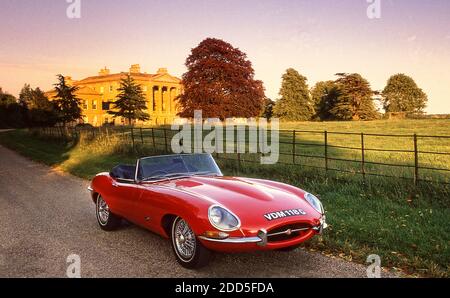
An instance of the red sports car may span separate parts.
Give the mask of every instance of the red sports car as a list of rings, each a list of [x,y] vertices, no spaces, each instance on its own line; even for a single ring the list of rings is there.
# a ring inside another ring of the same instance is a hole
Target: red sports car
[[[229,252],[238,252],[258,250],[290,250],[296,248],[301,243],[322,232],[326,226],[323,206],[317,197],[298,188],[282,183],[266,180],[223,176],[212,156],[208,154],[188,154],[147,157],[137,160],[136,166],[128,165],[118,165],[109,173],[100,173],[93,179],[89,189],[96,207],[97,220],[102,229],[108,231],[116,229],[124,219],[171,239],[172,248],[179,263],[188,268],[198,268],[207,264],[212,251]]]

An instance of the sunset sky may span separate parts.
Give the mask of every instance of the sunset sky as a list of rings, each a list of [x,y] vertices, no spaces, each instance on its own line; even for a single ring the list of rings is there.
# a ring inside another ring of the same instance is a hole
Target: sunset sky
[[[450,113],[450,0],[381,0],[381,19],[369,19],[366,12],[369,3],[365,0],[316,0],[312,1],[290,0],[229,0],[225,1],[205,0],[174,1],[168,0],[81,0],[81,19],[69,19],[66,14],[68,3],[64,0],[0,0],[0,87],[16,96],[24,83],[47,90],[51,88],[56,74],[61,73],[79,79],[96,74],[100,68],[107,66],[112,72],[127,71],[130,65],[139,63],[143,71],[154,73],[160,67],[167,67],[171,74],[181,76],[185,69],[184,63],[191,49],[206,37],[221,38],[244,51],[252,62],[258,79],[262,80],[266,89],[266,95],[273,99],[277,98],[283,72],[289,67],[293,67],[307,77],[310,87],[318,81],[333,79],[336,72],[358,72],[368,79],[375,90],[383,89],[390,75],[401,72],[412,76],[429,97],[428,113]]]

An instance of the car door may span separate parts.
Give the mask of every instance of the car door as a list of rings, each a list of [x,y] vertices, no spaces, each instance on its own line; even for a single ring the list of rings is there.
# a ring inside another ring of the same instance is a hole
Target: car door
[[[138,220],[137,210],[137,201],[139,198],[142,191],[140,187],[133,181],[127,181],[120,179],[113,179],[112,186],[112,195],[114,202],[114,212],[128,220],[135,222]]]
[[[165,214],[166,210],[165,204],[167,204],[166,196],[160,187],[156,184],[147,183],[139,185],[141,193],[136,201],[136,214],[135,214],[138,218],[136,223],[147,228],[157,232],[159,231],[161,224],[161,217]]]

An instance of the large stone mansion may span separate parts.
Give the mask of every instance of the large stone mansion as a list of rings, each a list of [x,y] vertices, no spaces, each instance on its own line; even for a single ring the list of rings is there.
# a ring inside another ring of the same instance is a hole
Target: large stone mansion
[[[140,84],[147,100],[147,113],[149,113],[151,118],[148,122],[139,124],[169,124],[176,118],[177,110],[175,99],[180,93],[182,89],[181,80],[169,74],[166,68],[159,68],[156,74],[149,74],[141,72],[140,66],[138,64],[130,66],[129,72],[123,72],[112,74],[106,67],[100,70],[97,76],[88,77],[84,79],[76,81],[70,77],[66,77],[66,83],[78,87],[76,95],[82,102],[83,123],[88,123],[94,126],[100,126],[106,123],[124,124],[126,120],[119,118],[114,119],[106,112],[113,108],[113,104],[119,92],[117,90],[120,86],[120,81],[129,74],[133,77],[136,82]],[[56,92],[53,90],[45,93],[50,99],[54,98]]]

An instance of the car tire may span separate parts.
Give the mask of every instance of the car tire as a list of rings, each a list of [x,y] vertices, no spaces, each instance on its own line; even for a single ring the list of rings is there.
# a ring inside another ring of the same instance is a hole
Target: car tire
[[[108,204],[103,199],[99,194],[96,201],[96,217],[100,228],[106,231],[111,231],[115,230],[120,226],[121,222],[121,218],[111,212],[110,212]]]
[[[204,247],[198,239],[186,221],[182,217],[178,217],[172,222],[171,231],[171,242],[174,253],[179,264],[186,268],[191,269],[198,269],[205,266],[209,263],[211,256],[211,251]]]

